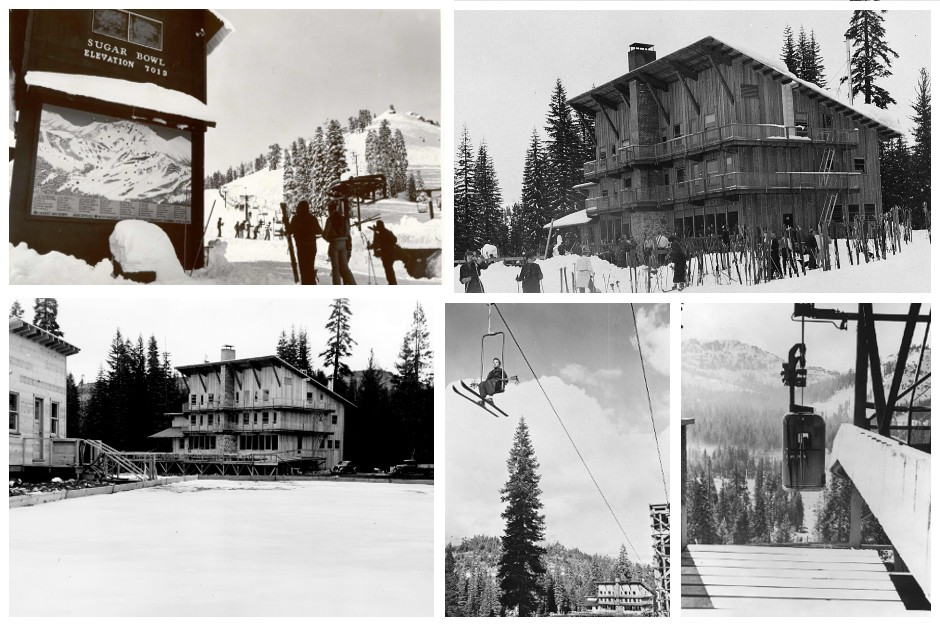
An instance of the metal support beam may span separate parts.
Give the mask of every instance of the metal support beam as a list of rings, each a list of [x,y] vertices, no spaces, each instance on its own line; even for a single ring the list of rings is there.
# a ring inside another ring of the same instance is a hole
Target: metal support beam
[[[920,309],[920,303],[912,303],[910,307],[907,322],[905,326],[898,355],[893,378],[886,402],[884,420],[879,426],[879,433],[886,436],[890,435],[890,425],[893,419],[899,391],[906,367],[915,328],[917,315]]]
[[[876,407],[876,420],[878,431],[881,435],[884,421],[890,424],[890,416],[885,416],[886,402],[882,369],[874,322],[870,320],[872,313],[872,303],[861,303],[860,308],[864,313],[866,320],[865,329],[866,335],[867,353],[869,362],[872,392]]]
[[[857,329],[856,358],[855,371],[855,392],[854,401],[853,424],[858,427],[868,431],[869,425],[865,405],[867,399],[868,367],[866,333],[864,329],[865,321],[861,311],[863,305],[859,304],[859,311]]]

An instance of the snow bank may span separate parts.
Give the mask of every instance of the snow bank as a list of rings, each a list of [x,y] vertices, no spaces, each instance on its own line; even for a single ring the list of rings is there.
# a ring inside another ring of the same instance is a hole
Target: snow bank
[[[101,616],[433,616],[434,596],[433,485],[344,482],[266,482],[201,480],[104,496],[89,497],[9,510],[10,605],[10,615]]]
[[[10,284],[87,285],[92,284],[133,284],[133,281],[112,277],[113,266],[110,260],[104,259],[93,266],[78,258],[53,251],[42,255],[31,249],[24,242],[15,246],[9,244]]]
[[[743,285],[735,281],[737,277],[732,265],[732,281],[725,272],[719,282],[713,274],[704,276],[703,284],[686,287],[685,292],[780,292],[784,293],[813,292],[849,293],[857,292],[924,293],[930,292],[930,245],[926,231],[915,231],[913,242],[902,247],[901,252],[886,259],[852,266],[845,258],[843,240],[842,245],[842,268],[826,272],[819,269],[810,271],[804,276],[781,279],[755,285]],[[636,280],[632,277],[628,268],[620,268],[597,257],[591,257],[595,287],[602,292],[630,292],[633,281],[638,280],[641,286],[639,291],[646,292],[647,267],[636,268]],[[563,267],[567,276],[568,290],[573,290],[572,275],[579,256],[569,254],[538,261],[543,274],[543,290],[547,293],[563,292],[564,282],[559,273]],[[515,278],[519,273],[519,267],[496,263],[482,270],[481,277],[486,292],[507,293],[516,292],[519,288]],[[660,268],[649,277],[652,292],[671,290],[673,284],[673,270],[671,264]],[[464,287],[459,281],[459,266],[454,266],[453,273],[455,291],[462,292]],[[693,269],[693,278],[697,282],[697,270]]]
[[[124,272],[155,272],[158,280],[162,282],[176,282],[184,279],[185,275],[169,238],[163,230],[155,224],[140,220],[123,220],[118,222],[109,238],[109,244],[113,256]]]

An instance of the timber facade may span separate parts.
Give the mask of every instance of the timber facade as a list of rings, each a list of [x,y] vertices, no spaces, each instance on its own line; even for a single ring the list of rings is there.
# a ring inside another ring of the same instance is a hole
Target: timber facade
[[[587,215],[599,218],[588,234],[592,244],[618,240],[623,235],[638,239],[669,233],[699,237],[742,226],[780,232],[785,227],[818,228],[828,205],[832,224],[860,218],[873,219],[882,213],[879,142],[900,136],[897,130],[863,112],[866,106],[850,106],[821,89],[709,36],[658,60],[650,44],[633,44],[628,54],[629,73],[568,101],[579,117],[594,119],[596,159],[584,164]]]
[[[597,581],[597,595],[585,598],[585,603],[591,615],[634,615],[649,614],[654,608],[654,597],[652,592],[644,583],[637,581],[623,581],[616,579],[612,581]]]
[[[225,346],[220,361],[177,367],[188,387],[188,398],[180,413],[174,415],[171,428],[152,436],[169,442],[169,454],[158,455],[166,462],[176,460],[187,464],[202,458],[214,467],[218,464],[282,465],[286,463],[311,469],[329,467],[343,460],[343,445],[346,410],[352,403],[313,379],[306,373],[276,356],[236,359],[234,349]]]

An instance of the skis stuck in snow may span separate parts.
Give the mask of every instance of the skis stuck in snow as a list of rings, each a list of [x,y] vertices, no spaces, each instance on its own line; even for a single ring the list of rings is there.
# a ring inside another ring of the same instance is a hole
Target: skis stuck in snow
[[[291,265],[295,285],[296,284],[300,283],[297,260],[295,253],[292,236],[288,228],[290,221],[287,209],[287,204],[282,202],[280,206],[282,213],[283,225],[285,237],[287,241]]]

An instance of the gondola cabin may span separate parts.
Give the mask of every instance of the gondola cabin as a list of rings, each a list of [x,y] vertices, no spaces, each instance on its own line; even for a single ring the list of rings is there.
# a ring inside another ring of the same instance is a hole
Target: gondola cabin
[[[826,435],[825,422],[820,415],[813,413],[789,413],[784,416],[783,427],[784,454],[783,473],[783,484],[785,488],[806,491],[819,491],[825,486],[825,445]]]

